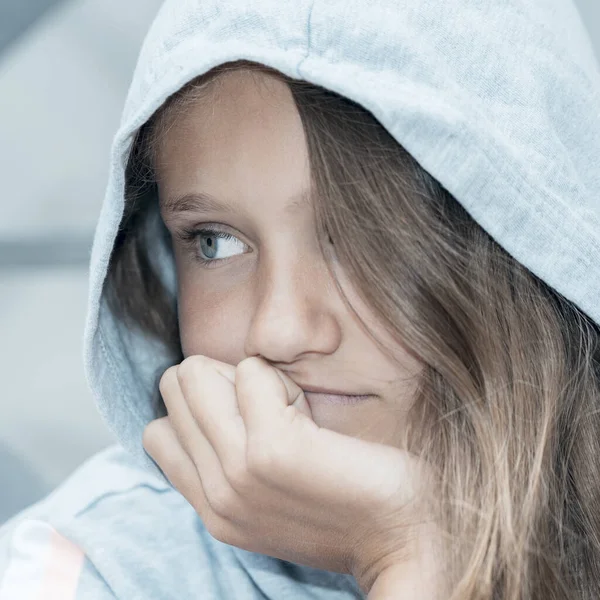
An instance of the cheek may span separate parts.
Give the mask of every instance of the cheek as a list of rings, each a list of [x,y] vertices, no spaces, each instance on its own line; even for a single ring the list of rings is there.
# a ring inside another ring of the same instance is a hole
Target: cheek
[[[243,352],[246,333],[249,328],[248,318],[251,312],[244,294],[239,293],[225,293],[221,291],[211,291],[208,285],[191,284],[183,280],[179,286],[179,324],[182,349],[184,357],[201,354],[226,363],[235,364],[244,358]]]

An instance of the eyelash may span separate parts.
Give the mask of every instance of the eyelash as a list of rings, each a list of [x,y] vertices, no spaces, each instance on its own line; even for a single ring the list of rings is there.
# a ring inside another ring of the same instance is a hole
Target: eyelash
[[[214,265],[226,260],[231,257],[219,259],[205,259],[200,256],[197,244],[197,241],[200,236],[212,236],[221,239],[231,240],[232,239],[240,239],[235,236],[227,232],[210,227],[204,226],[206,227],[198,228],[186,229],[179,233],[178,236],[181,240],[193,250],[195,257],[199,264],[206,268],[212,268]]]
[[[227,260],[227,258],[221,259],[205,259],[198,255],[197,239],[202,235],[207,235],[215,237],[219,239],[224,239],[229,240],[238,238],[227,232],[206,226],[201,228],[197,228],[185,229],[178,234],[178,237],[194,252],[195,258],[199,263],[201,265],[206,268],[212,268],[214,264]],[[329,244],[334,245],[330,235],[327,232]]]

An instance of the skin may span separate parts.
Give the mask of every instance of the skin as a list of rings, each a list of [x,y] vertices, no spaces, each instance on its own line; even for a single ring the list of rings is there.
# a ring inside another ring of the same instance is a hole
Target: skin
[[[422,366],[404,347],[392,343],[367,307],[363,304],[337,262],[334,267],[347,297],[373,335],[391,348],[392,356],[385,355],[342,299],[319,249],[313,209],[302,193],[309,188],[308,152],[300,118],[287,85],[267,74],[236,71],[222,76],[206,101],[194,101],[179,112],[161,140],[156,163],[162,219],[172,235],[179,289],[179,322],[184,357],[199,354],[235,366],[247,357],[259,355],[299,385],[327,388],[353,394],[372,394],[374,398],[354,405],[312,405],[312,416],[317,425],[354,437],[399,446],[404,418],[414,395],[415,378]],[[188,202],[184,211],[173,206],[183,196],[205,192],[230,206],[228,210],[211,207],[207,210]],[[235,236],[234,240],[216,240],[210,236],[184,240],[181,233],[209,226]],[[218,250],[214,257],[227,257],[205,266],[198,259],[206,250],[209,237]]]

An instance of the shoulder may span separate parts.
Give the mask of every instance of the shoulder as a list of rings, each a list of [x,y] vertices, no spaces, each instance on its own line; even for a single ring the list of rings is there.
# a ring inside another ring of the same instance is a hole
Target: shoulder
[[[142,487],[160,494],[173,489],[168,483],[140,466],[134,460],[121,446],[115,445],[109,447],[90,458],[74,471],[69,477],[42,500],[22,511],[0,527],[0,540],[4,540],[8,532],[20,522],[27,519],[49,522],[59,528],[68,524],[90,510],[105,498],[121,497]]]
[[[207,600],[229,597],[229,592],[251,600],[262,596],[236,553],[238,549],[218,541],[209,534],[198,515],[185,499],[165,481],[142,466],[120,446],[107,449],[88,460],[46,498],[17,515],[0,528],[0,570],[1,600],[24,600],[54,597],[66,600],[121,598],[145,598],[149,600],[190,597],[190,590],[202,589]],[[57,580],[62,587],[54,596],[46,593]],[[41,597],[36,591],[43,590]]]
[[[5,600],[54,597],[64,599],[77,598],[82,585],[86,587],[85,598],[102,598],[113,597],[107,584],[88,557],[89,535],[71,535],[78,530],[79,521],[94,514],[96,508],[102,506],[102,502],[118,499],[126,503],[126,497],[142,488],[159,495],[172,489],[167,483],[139,468],[120,446],[112,446],[94,456],[80,466],[71,476],[44,499],[16,515],[0,527],[0,600]],[[111,530],[110,522],[96,524],[101,528]],[[145,493],[145,501],[154,494]]]
[[[148,600],[163,600],[167,598],[193,598],[200,589],[206,600],[237,597],[253,600],[268,598],[312,596],[316,599],[343,600],[363,598],[351,576],[312,569],[227,545],[212,537],[191,505],[165,481],[139,464],[121,447],[112,447],[91,458],[44,500],[22,512],[0,528],[0,580],[1,600],[24,600],[55,597],[64,600],[104,600],[115,598],[144,598]],[[27,595],[22,591],[52,585],[56,581],[63,586],[55,595]]]
[[[34,519],[24,518],[13,528],[6,548],[7,554],[4,569],[0,569],[0,600],[31,600],[41,598],[59,598],[63,600],[74,600],[81,598],[100,600],[107,600],[114,597],[108,585],[86,557],[82,549],[59,533],[56,529],[45,522]]]

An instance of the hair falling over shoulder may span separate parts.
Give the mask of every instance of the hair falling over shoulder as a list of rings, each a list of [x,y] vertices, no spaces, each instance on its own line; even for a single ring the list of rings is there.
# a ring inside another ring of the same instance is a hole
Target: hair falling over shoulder
[[[125,321],[160,339],[179,355],[176,307],[160,279],[143,232],[148,220],[156,216],[157,196],[152,164],[154,149],[170,119],[188,102],[196,100],[229,69],[256,69],[287,81],[301,118],[309,153],[317,222],[334,240],[337,257],[365,301],[375,311],[392,335],[422,361],[424,369],[406,432],[406,449],[426,459],[436,474],[436,493],[429,499],[445,537],[450,600],[590,600],[600,598],[600,328],[580,310],[517,262],[472,219],[453,196],[425,171],[367,110],[338,94],[249,61],[238,61],[214,68],[171,97],[137,135],[128,163],[125,214],[111,261],[108,281],[112,309]]]

